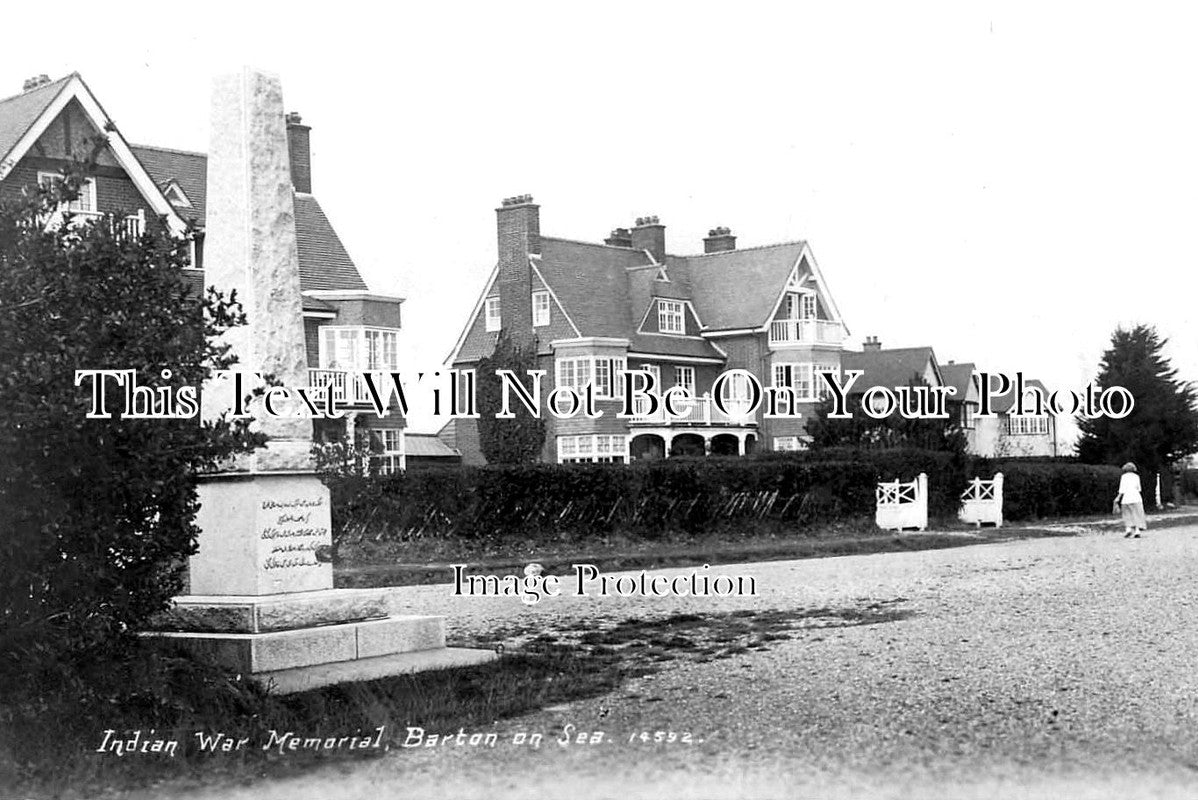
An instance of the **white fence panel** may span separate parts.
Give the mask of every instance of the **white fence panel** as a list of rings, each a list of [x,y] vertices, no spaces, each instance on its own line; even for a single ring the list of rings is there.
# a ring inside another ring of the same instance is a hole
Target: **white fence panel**
[[[1003,473],[997,473],[993,480],[987,481],[975,478],[962,494],[959,517],[963,522],[972,523],[979,527],[984,523],[990,523],[998,527],[1002,527],[1003,487]]]
[[[899,481],[881,482],[877,485],[876,494],[877,501],[875,518],[877,526],[886,530],[901,530],[911,528],[922,530],[927,528],[927,476],[922,472],[914,481],[903,483]]]

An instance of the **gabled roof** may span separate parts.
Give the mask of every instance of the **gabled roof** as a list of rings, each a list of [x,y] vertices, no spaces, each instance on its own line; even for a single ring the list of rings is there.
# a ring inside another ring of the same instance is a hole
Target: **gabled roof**
[[[71,101],[76,102],[94,127],[105,136],[108,149],[155,213],[163,215],[172,231],[181,235],[186,226],[147,171],[78,73],[72,73],[61,80],[28,91],[0,102],[0,125],[5,131],[0,142],[0,180],[4,179],[13,166],[21,160]]]
[[[789,276],[804,251],[805,241],[792,242],[702,255],[666,258],[672,279],[682,272],[689,283],[693,300],[702,313],[704,323],[710,331],[758,328],[767,323]]]
[[[632,317],[627,269],[652,263],[644,252],[630,249],[542,236],[540,259],[537,265],[548,286],[552,289],[582,336],[628,337],[635,328],[636,322]]]
[[[405,433],[404,440],[405,454],[409,457],[427,457],[456,458],[461,456],[459,451],[449,446],[436,434]]]
[[[963,402],[967,397],[973,381],[973,373],[977,367],[974,363],[949,363],[940,366],[941,375],[945,386],[952,386],[956,392],[951,396],[952,400]]]
[[[1016,393],[1014,387],[1002,395],[993,396],[991,402],[991,411],[998,414],[1003,414],[1009,412],[1015,404],[1016,398]],[[1046,398],[1049,393],[1047,387],[1038,379],[1025,379],[1024,384],[1025,388],[1037,387],[1043,391]],[[1034,404],[1030,403],[1025,403],[1025,410],[1034,409]]]
[[[936,368],[935,356],[932,347],[916,347],[873,350],[842,353],[841,361],[842,371],[853,370],[862,370],[865,374],[853,384],[851,394],[863,393],[873,386],[892,388],[910,385],[916,376],[922,377],[930,363]]]
[[[311,195],[295,193],[295,208],[297,239],[302,290],[368,290],[366,285],[348,253],[316,199]],[[193,205],[178,212],[183,216],[194,219],[202,227],[206,217],[207,154],[137,144],[133,149],[158,186],[165,186],[171,181],[177,181]]]
[[[34,126],[74,75],[76,73],[20,94],[0,100],[0,164],[4,163],[12,151]],[[0,179],[4,173],[0,171]]]

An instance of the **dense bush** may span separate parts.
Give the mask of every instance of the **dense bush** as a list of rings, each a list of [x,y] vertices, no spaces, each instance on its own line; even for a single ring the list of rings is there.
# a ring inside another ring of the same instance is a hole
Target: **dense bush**
[[[1188,502],[1198,500],[1198,469],[1187,469],[1182,470],[1180,483],[1182,495],[1182,498]]]
[[[996,470],[1004,474],[1004,518],[1012,520],[1020,520],[1060,516],[1077,516],[1109,513],[1117,491],[1121,472],[1118,467],[1072,463],[1025,463],[1010,461],[994,465]]]
[[[948,518],[956,514],[959,495],[976,466],[971,461],[951,454],[914,450],[866,451],[829,449],[817,452],[744,458],[675,459],[633,465],[520,465],[448,468],[377,477],[346,478],[332,481],[335,512],[349,539],[389,540],[428,535],[539,540],[568,536],[604,536],[619,531],[652,539],[677,531],[743,530],[749,522],[755,530],[786,530],[873,514],[878,480],[912,480],[922,471],[929,477],[929,514]]]
[[[77,191],[79,176],[71,176],[60,186],[0,206],[0,474],[0,626],[5,644],[0,650],[0,702],[9,694],[28,700],[58,684],[85,692],[85,673],[108,659],[120,659],[120,645],[181,590],[180,565],[195,548],[196,473],[261,442],[245,423],[189,419],[133,419],[123,414],[123,392],[109,381],[108,418],[88,419],[92,399],[89,383],[75,386],[75,370],[132,370],[141,386],[169,387],[173,397],[183,387],[199,387],[212,369],[226,369],[233,359],[212,337],[242,320],[239,308],[216,295],[195,297],[182,277],[188,246],[155,222],[137,238],[106,222],[48,224],[62,203]]]

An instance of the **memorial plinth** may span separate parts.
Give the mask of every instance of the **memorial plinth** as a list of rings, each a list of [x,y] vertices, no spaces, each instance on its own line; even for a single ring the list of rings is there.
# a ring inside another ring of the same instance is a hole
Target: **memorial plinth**
[[[271,416],[255,405],[254,427],[268,436],[267,446],[228,464],[222,472],[203,476],[199,486],[199,551],[188,560],[188,593],[156,621],[154,635],[268,683],[283,692],[414,671],[480,663],[496,657],[489,651],[445,648],[444,617],[397,615],[394,590],[336,590],[326,554],[331,544],[330,493],[314,473],[311,455],[312,421],[304,416]],[[285,388],[307,386],[307,367],[293,194],[281,86],[276,76],[248,70],[217,79],[213,95],[205,244],[206,282],[227,294],[235,291],[249,322],[223,335],[242,371],[273,375]],[[234,405],[229,382],[211,381],[203,389],[204,417],[217,418]]]

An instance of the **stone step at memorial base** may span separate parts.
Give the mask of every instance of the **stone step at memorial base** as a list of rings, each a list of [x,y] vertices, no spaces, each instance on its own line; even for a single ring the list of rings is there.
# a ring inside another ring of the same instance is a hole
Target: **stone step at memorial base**
[[[376,679],[390,675],[486,663],[498,657],[491,651],[445,647],[444,617],[395,614],[399,607],[394,589],[330,589],[265,596],[184,596],[176,598],[173,607],[157,617],[146,635],[198,657],[246,674],[284,694],[336,683]]]

